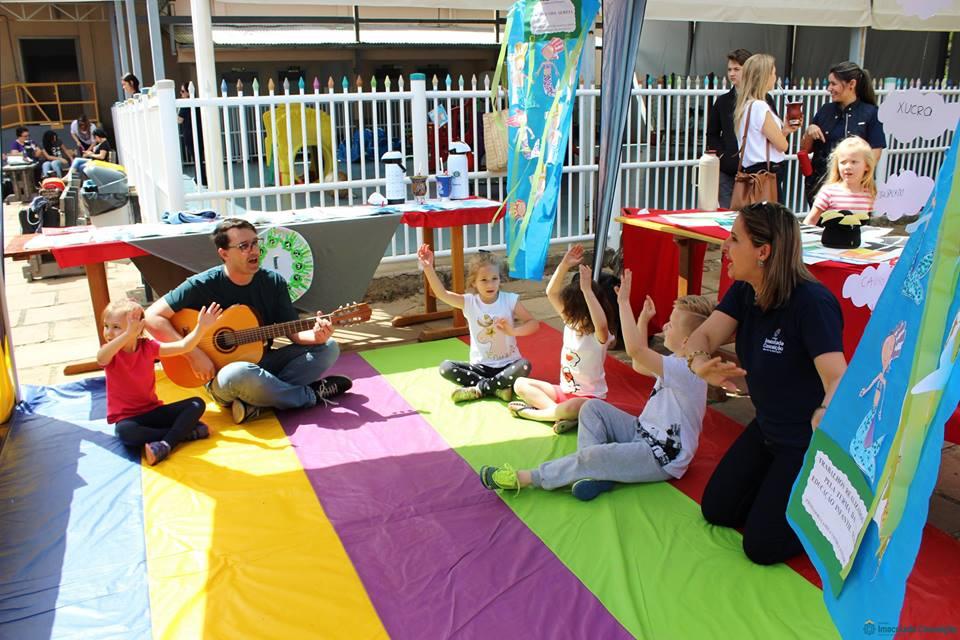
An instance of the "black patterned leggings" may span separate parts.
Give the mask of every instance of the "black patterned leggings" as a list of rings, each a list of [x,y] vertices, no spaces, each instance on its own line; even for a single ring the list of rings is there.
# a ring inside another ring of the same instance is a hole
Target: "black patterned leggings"
[[[516,378],[529,376],[531,365],[528,360],[521,358],[503,367],[492,367],[480,364],[447,360],[442,363],[439,370],[442,377],[462,387],[477,386],[484,395],[492,395],[497,389],[511,389]]]

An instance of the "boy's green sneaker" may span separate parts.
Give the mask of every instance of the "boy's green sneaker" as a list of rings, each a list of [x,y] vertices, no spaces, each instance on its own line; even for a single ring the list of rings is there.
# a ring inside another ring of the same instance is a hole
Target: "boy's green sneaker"
[[[513,400],[514,394],[512,388],[504,388],[495,390],[494,395],[499,399],[503,401],[508,403]]]
[[[573,483],[571,490],[572,495],[579,500],[584,501],[588,501],[592,500],[602,493],[610,491],[614,488],[614,482],[605,480],[582,479]]]
[[[515,491],[519,494],[520,488],[516,470],[511,467],[508,463],[498,467],[486,465],[480,468],[480,475],[481,481],[484,487],[491,490],[502,490]]]

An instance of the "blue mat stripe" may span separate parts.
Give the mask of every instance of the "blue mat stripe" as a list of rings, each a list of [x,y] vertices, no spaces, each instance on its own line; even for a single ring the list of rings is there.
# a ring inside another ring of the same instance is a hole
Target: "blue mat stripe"
[[[105,422],[105,379],[95,378],[56,387],[23,387],[25,399],[15,412],[9,436],[0,455],[0,636],[10,638],[151,638],[150,622],[139,452],[129,451],[119,443]]]

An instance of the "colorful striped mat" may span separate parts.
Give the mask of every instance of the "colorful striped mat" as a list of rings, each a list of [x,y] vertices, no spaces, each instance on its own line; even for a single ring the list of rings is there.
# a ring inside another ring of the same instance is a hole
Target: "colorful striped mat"
[[[711,411],[697,462],[681,482],[620,487],[590,503],[579,503],[566,492],[527,491],[503,497],[482,488],[475,471],[482,465],[509,462],[520,469],[575,450],[576,435],[554,436],[547,426],[511,418],[502,403],[491,399],[457,407],[448,400],[452,386],[438,377],[436,366],[445,358],[467,359],[466,344],[453,340],[343,355],[335,369],[354,378],[354,389],[335,407],[267,414],[239,428],[212,403],[205,418],[216,433],[209,440],[187,443],[157,467],[138,466],[137,454],[120,447],[105,423],[102,378],[53,388],[30,388],[0,457],[0,636],[15,638],[83,637],[162,638],[422,638],[477,637],[623,638],[836,637],[808,562],[756,567],[743,557],[739,532],[706,526],[696,504],[709,472],[740,427]],[[958,621],[960,546],[944,535],[928,531],[903,615],[919,624]],[[642,408],[650,383],[612,359],[607,367],[612,401],[633,412]],[[538,377],[556,378],[559,335],[548,329],[521,344]],[[157,376],[162,398],[168,401],[194,395]]]

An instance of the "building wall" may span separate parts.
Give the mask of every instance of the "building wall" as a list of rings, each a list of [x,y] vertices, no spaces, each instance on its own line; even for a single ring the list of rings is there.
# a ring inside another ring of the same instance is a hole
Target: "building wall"
[[[93,81],[96,85],[98,106],[101,121],[109,118],[110,105],[116,100],[116,73],[113,62],[113,53],[108,22],[89,21],[76,23],[66,22],[19,22],[6,17],[0,17],[0,85],[23,81],[23,71],[19,43],[20,38],[71,38],[77,41],[78,65],[80,81]]]

